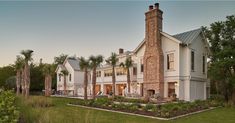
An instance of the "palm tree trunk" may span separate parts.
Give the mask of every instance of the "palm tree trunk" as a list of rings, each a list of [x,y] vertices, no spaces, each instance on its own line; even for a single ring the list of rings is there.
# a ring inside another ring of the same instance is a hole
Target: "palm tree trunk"
[[[44,82],[45,90],[45,96],[48,96],[48,75],[46,75],[45,78],[45,84]]]
[[[52,76],[50,74],[48,77],[48,95],[49,97],[52,93],[51,90],[52,80]]]
[[[92,82],[92,87],[93,85],[92,90],[92,98],[95,99],[95,94],[96,96],[95,92],[96,82],[96,67],[93,68]]]
[[[26,89],[25,93],[25,97],[28,98],[29,94],[30,82],[30,78],[29,67],[27,63],[25,66],[25,91]]]
[[[87,69],[86,67],[84,74],[84,100],[87,100],[87,88],[88,80]]]
[[[128,93],[130,93],[130,72],[128,67],[127,70],[127,79],[128,89]]]
[[[115,69],[113,65],[112,72],[112,85],[113,83],[112,87],[113,95],[113,99],[115,96]]]
[[[67,95],[66,88],[66,75],[64,75],[64,95]]]
[[[16,94],[19,95],[20,91],[20,70],[17,70],[16,80],[16,84],[17,88],[16,86],[17,89]]]
[[[20,71],[22,72],[21,75],[21,85],[22,91],[22,95],[25,96],[25,70],[23,69]]]

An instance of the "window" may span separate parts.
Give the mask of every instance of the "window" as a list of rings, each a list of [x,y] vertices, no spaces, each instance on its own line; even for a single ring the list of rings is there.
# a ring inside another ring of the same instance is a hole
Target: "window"
[[[144,68],[143,59],[139,60],[141,61],[141,72],[144,72]]]
[[[144,72],[144,64],[140,64],[142,65],[139,67],[141,67],[140,70],[142,72]]]
[[[72,76],[71,78],[71,74],[69,74],[69,80],[71,83]]]
[[[96,77],[101,77],[101,71],[96,71]]]
[[[167,55],[167,70],[173,70],[174,68],[174,54],[172,53],[168,54]]]
[[[61,81],[61,75],[59,75],[59,81]]]
[[[205,59],[206,61],[205,56],[203,56],[202,61],[203,59],[202,63],[203,61],[202,66],[202,70],[204,74],[205,72],[205,63],[206,63]]]
[[[108,69],[110,70],[106,70],[104,71],[104,75],[105,77],[112,76],[112,69]]]
[[[194,51],[191,51],[191,70],[194,71],[195,69],[195,57],[194,59],[195,55]]]
[[[124,75],[128,74],[127,73],[127,70],[126,70],[123,68],[116,68],[116,72],[117,76]]]
[[[133,75],[137,75],[137,67],[133,67]]]

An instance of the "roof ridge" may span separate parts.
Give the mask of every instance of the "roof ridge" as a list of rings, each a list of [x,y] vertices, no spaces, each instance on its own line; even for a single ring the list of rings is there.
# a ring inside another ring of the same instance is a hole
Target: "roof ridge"
[[[182,34],[191,32],[199,30],[202,30],[201,26],[200,28],[198,28],[190,30],[183,32],[172,35],[173,36],[179,35]]]

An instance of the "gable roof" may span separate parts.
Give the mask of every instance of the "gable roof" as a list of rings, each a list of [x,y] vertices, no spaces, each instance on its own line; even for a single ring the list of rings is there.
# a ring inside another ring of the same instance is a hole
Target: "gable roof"
[[[198,36],[202,31],[202,29],[201,28],[197,29],[185,32],[171,36],[181,41],[182,43],[187,44],[191,44]]]
[[[197,28],[199,29],[196,29],[185,32],[174,35],[173,36],[164,32],[161,32],[161,36],[162,35],[178,43],[187,44],[187,45],[192,43],[198,36],[199,35],[202,33],[202,28]],[[139,51],[139,50],[145,43],[145,38],[137,47],[133,52],[135,53]]]
[[[134,53],[138,52],[141,47],[145,44],[145,39],[143,39],[143,40],[137,47],[133,52]]]
[[[64,65],[60,64],[59,64],[56,69],[55,72],[57,72],[60,67],[62,70],[67,70]]]
[[[79,61],[75,58],[68,58],[66,59],[73,69],[78,71],[79,69],[80,71]]]

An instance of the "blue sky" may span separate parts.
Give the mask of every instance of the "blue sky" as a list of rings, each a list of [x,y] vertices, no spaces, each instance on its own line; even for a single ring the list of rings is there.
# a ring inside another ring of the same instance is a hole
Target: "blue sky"
[[[19,1],[0,1],[0,66],[8,65],[13,63],[16,57],[22,49],[30,49],[34,50],[34,62],[38,62],[41,57],[43,62],[52,63],[54,56],[58,56],[62,53],[66,54],[86,57],[93,55],[101,54],[106,57],[110,55],[111,52],[116,52],[119,48],[123,48],[126,50],[132,50],[144,39],[145,27],[145,18],[144,13],[148,10],[148,6],[155,3],[157,1],[115,1],[111,2],[105,1],[91,1],[87,2],[81,1],[59,1],[53,0],[49,2],[47,1]],[[183,1],[159,1],[161,10],[163,11],[163,31],[170,34],[174,34],[194,29],[203,26],[207,26],[212,22],[225,20],[226,16],[234,14],[235,10],[235,1],[229,1],[225,2],[217,1],[195,1],[191,2]]]

